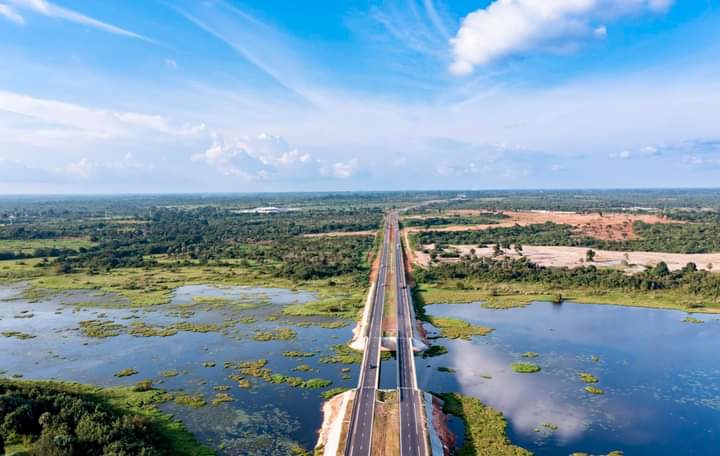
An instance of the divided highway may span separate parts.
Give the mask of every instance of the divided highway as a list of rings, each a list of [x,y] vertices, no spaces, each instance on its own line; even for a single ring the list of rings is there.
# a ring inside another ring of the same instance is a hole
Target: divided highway
[[[411,310],[412,300],[407,287],[397,213],[391,211],[386,220],[384,241],[381,253],[377,281],[371,303],[367,341],[360,372],[360,378],[353,405],[344,454],[348,456],[372,456],[372,439],[375,401],[378,388],[382,334],[382,322],[385,299],[385,288],[388,284],[395,287],[397,300],[397,336],[398,388],[400,427],[399,443],[401,456],[429,456],[425,425],[423,401],[423,393],[417,389],[413,344],[413,334],[414,316]],[[390,273],[389,263],[391,254],[395,265],[395,274]]]
[[[388,272],[387,264],[391,226],[388,222],[385,229],[385,235],[381,255],[377,281],[369,317],[369,327],[366,345],[360,372],[360,378],[353,406],[345,450],[345,456],[368,456],[372,454],[372,437],[374,413],[374,408],[379,378],[381,342],[382,332],[382,319],[385,297],[385,288]]]
[[[397,323],[398,327],[397,338],[398,384],[400,407],[400,456],[426,456],[428,452],[425,427],[422,393],[417,388],[413,346],[413,332],[414,318],[411,312],[412,299],[407,286],[397,214],[392,214],[390,219],[396,242],[395,249],[395,275],[397,294]]]

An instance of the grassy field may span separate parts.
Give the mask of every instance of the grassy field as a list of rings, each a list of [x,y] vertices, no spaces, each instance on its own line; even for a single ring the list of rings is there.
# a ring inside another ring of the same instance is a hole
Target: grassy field
[[[61,249],[69,249],[78,250],[81,248],[89,248],[97,245],[96,243],[84,238],[67,238],[63,239],[41,239],[15,240],[0,239],[0,251],[5,251],[20,252],[27,254],[34,252],[37,249],[50,249],[54,248]]]
[[[532,452],[511,444],[506,434],[507,422],[501,413],[485,405],[477,399],[455,393],[446,393],[437,395],[445,402],[443,408],[444,412],[461,418],[465,425],[465,438],[463,446],[454,452],[459,456],[531,456]]]
[[[298,289],[316,292],[319,299],[310,303],[287,306],[285,314],[299,316],[326,315],[355,319],[364,304],[365,289],[357,286],[351,276],[336,277],[331,280],[315,280],[298,282],[259,273],[251,267],[244,267],[232,262],[223,266],[199,265],[176,267],[168,264],[152,268],[118,268],[109,273],[92,274],[85,272],[60,274],[49,268],[36,267],[40,260],[12,260],[0,262],[0,282],[24,282],[29,285],[24,297],[30,300],[38,300],[66,290],[86,289],[109,294],[104,305],[112,307],[144,307],[169,303],[174,290],[181,286],[200,284],[224,286],[236,285]]]
[[[535,301],[548,301],[555,302],[559,300],[593,304],[603,304],[678,310],[696,313],[720,313],[720,301],[690,294],[681,290],[640,291],[632,290],[563,289],[550,289],[541,285],[513,283],[483,283],[467,286],[463,289],[439,286],[423,285],[416,292],[423,304],[462,303],[482,302],[485,308],[502,309],[526,306]]]
[[[180,422],[173,420],[171,416],[160,412],[156,406],[161,403],[167,401],[170,397],[160,390],[134,391],[132,387],[103,388],[67,382],[8,380],[0,380],[3,384],[12,384],[41,389],[62,392],[74,395],[80,395],[92,400],[109,405],[120,414],[142,416],[150,419],[159,435],[171,445],[168,454],[183,456],[205,456],[216,455],[214,451],[201,445],[192,434],[188,432]],[[21,441],[9,442],[5,454],[9,456],[26,454],[27,449]]]

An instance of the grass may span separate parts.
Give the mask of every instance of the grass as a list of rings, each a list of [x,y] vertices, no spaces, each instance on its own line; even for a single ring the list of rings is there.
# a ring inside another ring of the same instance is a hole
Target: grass
[[[566,289],[555,288],[540,284],[510,283],[474,283],[466,285],[466,289],[458,289],[451,286],[433,285],[425,284],[417,290],[422,302],[427,305],[449,303],[466,303],[483,302],[482,307],[494,309],[505,309],[523,307],[535,301],[552,302],[557,295],[562,295],[564,302],[570,301],[578,303],[615,305],[688,311],[695,313],[720,313],[720,300],[692,294],[683,290],[614,290],[572,288]]]
[[[6,331],[1,333],[0,334],[4,337],[9,338],[13,337],[18,339],[21,340],[27,340],[35,338],[37,336],[25,333],[24,333],[17,331]]]
[[[348,391],[348,388],[344,387],[335,387],[330,389],[329,389],[320,393],[320,395],[323,399],[328,400],[334,397],[347,391]]]
[[[423,352],[422,357],[425,358],[435,357],[443,355],[448,353],[447,347],[440,345],[435,345],[431,346]]]
[[[589,385],[584,388],[585,391],[591,394],[597,395],[601,395],[604,394],[604,391],[598,387],[592,386]]]
[[[332,347],[334,353],[331,355],[322,356],[320,359],[320,363],[327,364],[357,364],[362,363],[363,353],[352,349],[348,346],[343,344],[337,344]]]
[[[444,402],[443,408],[444,412],[461,418],[465,425],[465,439],[462,447],[457,449],[454,454],[461,456],[531,456],[532,452],[511,444],[507,436],[507,422],[501,413],[484,405],[479,399],[454,393],[437,394]]]
[[[122,414],[129,415],[142,416],[150,420],[154,429],[169,445],[168,454],[180,456],[211,456],[217,454],[212,450],[201,445],[193,435],[187,431],[181,422],[174,419],[170,415],[160,412],[156,406],[172,398],[166,393],[156,389],[152,389],[145,391],[133,391],[133,387],[123,387],[105,388],[68,382],[40,381],[1,381],[24,385],[76,395],[81,395],[87,399],[107,404]]]
[[[530,363],[513,363],[511,366],[512,370],[517,373],[536,373],[541,371],[541,367],[537,365]]]
[[[253,338],[257,341],[263,341],[286,340],[292,340],[296,338],[297,334],[295,331],[290,328],[274,328],[276,329],[265,331],[256,331],[256,332]]]
[[[31,254],[37,249],[67,249],[78,250],[82,248],[88,248],[95,247],[96,243],[84,238],[63,238],[59,239],[44,239],[10,240],[4,239],[0,241],[0,251],[5,251],[20,252],[24,254]]]
[[[230,395],[224,392],[218,392],[214,397],[211,402],[213,406],[217,406],[223,403],[229,402],[233,402],[235,400]]]
[[[264,273],[251,266],[243,266],[239,260],[223,260],[223,266],[195,264],[181,267],[173,260],[160,256],[154,256],[160,265],[149,269],[141,268],[118,268],[109,273],[91,274],[86,271],[60,275],[51,268],[39,268],[40,259],[0,261],[0,282],[11,282],[26,281],[29,287],[24,297],[39,300],[66,290],[92,290],[112,294],[115,298],[100,304],[109,307],[145,307],[169,303],[175,289],[184,285],[247,286],[299,289],[318,293],[318,301],[290,305],[284,309],[285,314],[304,316],[321,315],[345,318],[355,318],[364,304],[366,290],[355,283],[356,275],[333,277],[333,287],[325,280],[313,280],[298,282]],[[204,306],[239,306],[243,309],[265,304],[254,297],[252,302],[236,299],[212,298],[202,297],[193,305]]]
[[[202,395],[198,394],[194,395],[184,393],[180,393],[173,397],[174,402],[180,405],[192,408],[201,408],[207,405],[207,403]]]
[[[599,379],[595,376],[589,373],[583,372],[582,372],[578,374],[581,380],[586,383],[590,384],[594,384],[599,382]]]
[[[122,370],[115,373],[114,376],[120,378],[132,376],[138,374],[137,370],[133,368],[127,368]]]
[[[315,356],[315,352],[310,352],[290,351],[285,351],[287,352],[283,352],[283,356],[293,358],[302,358],[311,357]]]
[[[108,320],[85,320],[79,322],[81,332],[85,337],[100,338],[105,338],[117,336],[121,333],[123,326],[112,321]]]
[[[453,339],[471,340],[472,336],[485,336],[491,333],[494,329],[486,327],[472,324],[459,319],[444,317],[432,317],[428,316],[427,319],[431,324],[441,330],[441,337]]]

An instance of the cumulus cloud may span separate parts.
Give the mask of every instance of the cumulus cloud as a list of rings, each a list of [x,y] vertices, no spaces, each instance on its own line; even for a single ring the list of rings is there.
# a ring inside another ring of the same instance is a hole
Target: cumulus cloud
[[[330,164],[326,164],[322,166],[320,171],[323,176],[327,176],[336,178],[345,179],[353,177],[355,173],[359,163],[357,159],[352,159],[346,162],[337,162]]]
[[[8,5],[0,3],[0,15],[11,21],[19,25],[23,25],[25,22],[24,18]]]
[[[191,156],[192,161],[207,163],[223,175],[241,177],[249,180],[266,179],[271,179],[283,176],[291,178],[305,176],[318,169],[318,162],[312,159],[311,155],[290,146],[283,138],[267,134],[262,134],[255,137],[247,136],[232,140],[226,140],[222,135],[215,135],[211,146],[205,152]]]
[[[625,15],[644,11],[657,12],[665,11],[672,6],[673,0],[496,0],[488,6],[472,13],[465,17],[456,36],[450,40],[453,56],[453,61],[450,67],[451,72],[457,75],[466,75],[472,73],[475,67],[487,64],[500,58],[547,45],[567,45],[576,41],[593,37],[603,39],[607,34],[607,27],[600,22]]]

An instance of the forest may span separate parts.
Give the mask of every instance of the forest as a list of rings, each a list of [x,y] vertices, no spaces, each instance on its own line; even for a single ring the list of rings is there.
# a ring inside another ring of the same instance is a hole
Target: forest
[[[185,454],[213,454],[199,446],[189,434],[176,430],[162,415],[136,412],[130,407],[120,407],[101,394],[79,385],[55,384],[44,382],[27,382],[0,380],[0,453],[4,455],[4,446],[19,442],[30,456],[61,456],[140,455],[153,456]],[[183,434],[181,439],[175,434]]]
[[[529,283],[544,284],[552,287],[565,288],[643,290],[656,290],[683,289],[692,294],[715,299],[720,298],[720,275],[705,271],[698,271],[694,264],[690,263],[680,271],[670,271],[666,263],[661,262],[645,271],[629,275],[617,269],[598,268],[593,265],[578,268],[550,267],[541,266],[531,262],[524,258],[517,259],[505,258],[500,259],[486,258],[465,258],[455,263],[431,266],[425,269],[420,269],[415,272],[415,278],[420,283],[444,283],[453,282],[461,284],[465,281],[478,281],[496,283]]]

